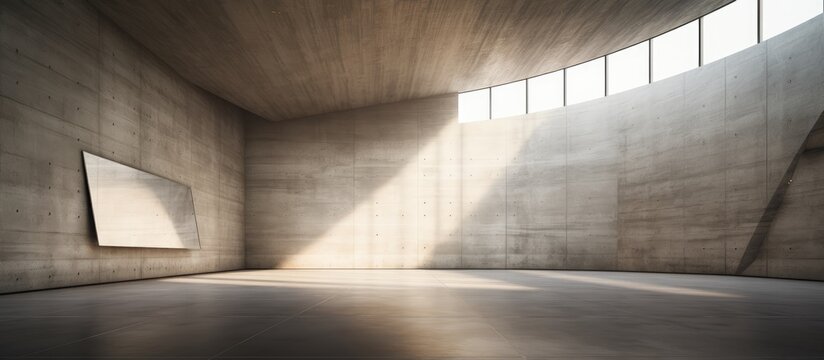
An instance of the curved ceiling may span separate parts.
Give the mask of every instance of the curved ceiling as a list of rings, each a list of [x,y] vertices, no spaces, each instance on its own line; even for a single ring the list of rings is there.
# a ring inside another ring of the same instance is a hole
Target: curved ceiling
[[[712,11],[732,0],[433,0],[429,1],[401,0],[200,0],[94,0],[95,6],[187,79],[211,92],[269,120],[279,120],[473,89],[525,78],[591,59],[651,37]]]

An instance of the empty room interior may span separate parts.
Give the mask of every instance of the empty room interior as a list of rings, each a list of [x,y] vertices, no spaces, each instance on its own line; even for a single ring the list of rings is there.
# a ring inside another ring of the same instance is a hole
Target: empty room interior
[[[824,359],[824,0],[0,0],[0,359],[486,359]]]

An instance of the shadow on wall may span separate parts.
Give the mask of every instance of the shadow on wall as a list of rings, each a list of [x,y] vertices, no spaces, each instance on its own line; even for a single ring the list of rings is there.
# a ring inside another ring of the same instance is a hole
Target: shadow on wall
[[[820,173],[821,164],[816,153],[820,153],[822,149],[824,136],[824,113],[822,113],[809,133],[805,138],[782,177],[776,189],[771,195],[770,200],[763,213],[757,227],[735,272],[738,275],[743,274],[757,259],[769,237],[772,227],[797,173],[804,174],[798,170],[799,163],[803,163],[802,158],[807,158],[807,168],[812,162],[816,168],[820,168],[814,173]],[[817,195],[822,191],[813,184],[813,189],[806,189],[802,186],[803,191],[808,195]],[[803,218],[803,214],[791,213],[788,218]],[[775,235],[780,236],[790,229],[784,229]],[[815,209],[804,209],[815,215]],[[801,223],[806,226],[804,230],[809,229],[810,223]],[[790,206],[786,211],[792,211],[794,207]],[[797,184],[793,189],[799,188]]]
[[[819,65],[824,45],[821,16],[791,31],[729,57],[675,77],[623,93],[560,109],[510,118],[464,124],[457,124],[457,96],[444,96],[276,123],[253,119],[247,123],[246,174],[247,266],[253,268],[291,267],[370,268],[526,268],[624,270],[728,274],[744,266],[742,274],[793,277],[818,277],[797,272],[769,270],[765,252],[757,253],[749,266],[739,264],[760,223],[769,199],[821,111],[823,74]]]
[[[246,229],[248,266],[256,267],[417,267],[417,224],[419,201],[417,195],[418,165],[423,153],[418,146],[425,139],[432,139],[443,131],[457,134],[459,130],[454,113],[456,98],[433,99],[368,108],[305,119],[271,123],[260,120],[248,121],[246,157],[247,219]],[[439,156],[449,156],[453,164],[451,171],[459,171],[459,153],[443,148],[454,148],[460,142],[431,142]],[[459,205],[456,201],[454,214],[457,221]],[[459,181],[459,173],[452,173],[453,181]],[[459,232],[453,238],[459,240]],[[459,190],[458,182],[453,189]]]

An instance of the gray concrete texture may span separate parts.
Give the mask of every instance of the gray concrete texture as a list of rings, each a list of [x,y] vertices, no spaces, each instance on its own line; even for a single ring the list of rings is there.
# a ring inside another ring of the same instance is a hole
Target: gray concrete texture
[[[0,8],[0,203],[0,292],[16,291],[242,268],[244,251],[243,111],[186,82],[84,1],[1,1]],[[153,249],[103,248],[97,246],[83,171],[81,149],[192,186],[202,247],[199,251]]]
[[[457,124],[457,95],[443,96],[274,123],[251,118],[246,125],[246,266],[252,268],[519,268],[615,270],[727,274],[824,280],[824,184],[824,157],[813,150],[803,151],[804,142],[824,109],[824,18],[820,16],[794,29],[729,57],[663,81],[590,102],[534,114],[467,124]],[[777,214],[766,223],[764,213],[789,168],[793,181]],[[748,247],[756,249],[752,261],[740,264]],[[763,246],[753,247],[760,231],[768,233]],[[798,153],[797,168],[791,166]]]
[[[445,360],[675,359],[820,359],[824,351],[821,335],[824,331],[824,282],[721,276],[537,270],[334,270],[261,270],[225,272],[5,295],[0,297],[0,358],[11,359],[433,359]]]

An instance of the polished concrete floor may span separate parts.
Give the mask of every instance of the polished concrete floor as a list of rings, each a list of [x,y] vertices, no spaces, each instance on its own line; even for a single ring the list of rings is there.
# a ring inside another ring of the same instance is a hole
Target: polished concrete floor
[[[0,358],[232,358],[236,359],[327,358],[503,359],[662,358],[824,358],[824,283],[802,281],[714,276],[595,272],[531,271],[338,270],[261,270],[218,273],[34,292],[0,296]]]

